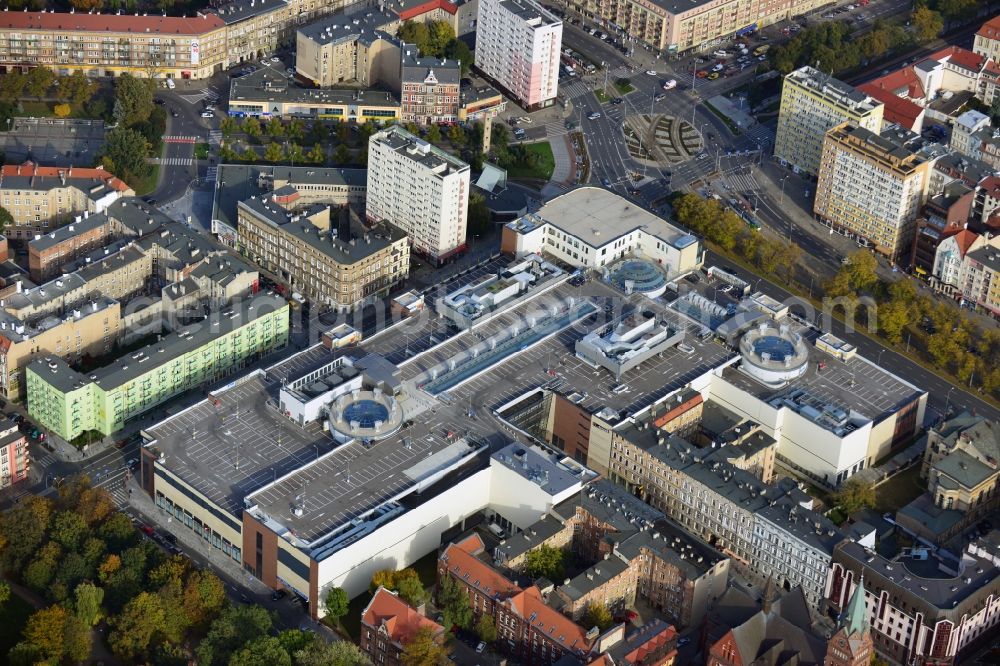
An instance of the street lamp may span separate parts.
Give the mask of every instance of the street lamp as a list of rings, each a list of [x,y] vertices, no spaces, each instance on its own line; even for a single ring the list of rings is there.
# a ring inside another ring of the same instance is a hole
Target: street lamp
[[[779,203],[781,205],[783,205],[784,201],[785,184],[787,180],[788,176],[787,174],[781,178],[781,195]]]
[[[947,418],[949,412],[950,402],[950,396],[952,391],[957,387],[953,386],[952,385],[947,394],[946,399],[946,403],[944,411],[943,418]]]
[[[877,357],[877,360],[876,365],[880,367],[880,363],[881,355],[886,351],[883,347],[883,349],[881,349]]]

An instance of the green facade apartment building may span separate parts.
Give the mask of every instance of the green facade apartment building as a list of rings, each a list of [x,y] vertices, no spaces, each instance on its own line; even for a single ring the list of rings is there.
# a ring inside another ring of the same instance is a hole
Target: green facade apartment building
[[[30,415],[43,427],[69,442],[86,431],[95,430],[106,436],[123,428],[126,422],[184,391],[213,382],[241,369],[264,353],[287,344],[289,332],[289,309],[287,301],[272,294],[261,294],[237,304],[226,310],[212,313],[204,320],[183,328],[88,375],[75,371],[62,358],[42,357],[33,360],[26,369],[28,409]]]

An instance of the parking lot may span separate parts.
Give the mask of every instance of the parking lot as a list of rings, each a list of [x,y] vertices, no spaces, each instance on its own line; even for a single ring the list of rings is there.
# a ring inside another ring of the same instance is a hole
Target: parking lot
[[[91,166],[104,145],[105,129],[103,121],[92,120],[15,118],[8,132],[0,132],[0,150],[4,151],[7,163],[21,163],[29,159],[37,163],[53,166]]]

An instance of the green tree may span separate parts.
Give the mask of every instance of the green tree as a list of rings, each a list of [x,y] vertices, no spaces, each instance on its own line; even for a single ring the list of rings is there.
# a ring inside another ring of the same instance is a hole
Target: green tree
[[[196,649],[199,666],[222,666],[229,663],[230,656],[255,638],[269,634],[272,627],[272,620],[267,610],[259,606],[238,605],[225,607],[212,622],[207,633]]]
[[[332,618],[337,622],[348,613],[349,598],[345,590],[339,587],[332,587],[327,592],[324,600],[326,609],[327,616]]]
[[[399,578],[394,581],[396,590],[400,598],[412,606],[416,607],[421,605],[426,599],[426,592],[424,587],[418,576],[415,575]],[[412,572],[412,569],[407,570]]]
[[[282,645],[278,638],[270,636],[261,636],[252,640],[233,654],[229,661],[229,666],[291,666],[292,662],[290,655]]]
[[[281,120],[276,117],[272,117],[267,123],[267,135],[273,138],[279,138],[284,136],[285,132],[284,126]]]
[[[0,234],[2,234],[6,228],[14,223],[13,217],[7,209],[0,206]]]
[[[861,509],[873,507],[876,501],[875,489],[872,484],[857,477],[851,477],[840,486],[833,496],[834,503],[842,508],[848,515],[852,515]]]
[[[322,164],[325,160],[325,154],[322,146],[320,143],[316,143],[309,152],[306,157],[309,161],[315,164]]]
[[[83,624],[89,627],[95,626],[101,618],[104,595],[104,590],[90,581],[78,584],[74,592],[74,611]]]
[[[86,533],[88,527],[84,519],[77,513],[70,511],[58,511],[53,518],[50,534],[50,538],[60,544],[68,550],[76,550]]]
[[[461,66],[461,74],[463,77],[467,75],[473,62],[473,55],[466,43],[459,39],[452,39],[447,45],[444,50],[444,55],[446,58],[459,61]]]
[[[944,26],[944,22],[941,14],[924,6],[920,6],[915,9],[911,17],[911,23],[914,29],[914,33],[917,40],[922,43],[932,41],[943,31]]]
[[[447,662],[447,652],[431,628],[424,626],[419,629],[404,646],[401,657],[401,663],[405,666],[441,666]]]
[[[468,595],[460,585],[450,576],[446,576],[440,582],[437,593],[437,604],[441,611],[444,626],[448,629],[457,626],[462,629],[469,629],[472,623],[473,613]]]
[[[263,157],[264,162],[277,163],[284,161],[285,157],[282,145],[276,142],[272,142],[267,145]]]
[[[442,139],[440,127],[436,124],[431,123],[427,130],[426,138],[428,142],[435,143],[439,143]]]
[[[51,518],[53,507],[51,500],[31,495],[3,514],[0,523],[0,548],[4,570],[8,572],[19,573],[24,565],[35,553],[42,541]]]
[[[492,644],[497,638],[497,633],[495,624],[491,616],[483,613],[476,622],[476,633],[482,641]]]
[[[304,135],[304,126],[302,120],[294,118],[289,121],[286,131],[288,138],[295,141],[300,141]]]
[[[34,647],[45,659],[54,664],[60,663],[65,653],[65,630],[69,615],[65,608],[57,605],[37,610],[29,617],[22,633],[23,641],[27,644]]]
[[[598,603],[589,603],[583,619],[583,626],[590,628],[595,626],[602,632],[612,625],[613,619],[609,610],[605,605]]]
[[[92,647],[92,636],[91,627],[84,624],[76,615],[68,615],[64,626],[63,641],[65,659],[72,663],[82,663],[89,658]]]
[[[153,96],[154,86],[153,80],[135,77],[128,73],[124,73],[115,79],[115,99],[113,113],[116,122],[124,126],[131,126],[142,122],[148,119],[154,107],[154,100]]]
[[[257,138],[261,136],[262,131],[260,121],[256,118],[251,116],[246,118],[242,123],[242,129],[244,133],[253,138]]]
[[[288,148],[287,155],[287,159],[293,164],[297,163],[301,164],[306,160],[301,146],[296,143],[291,143]]]
[[[937,9],[942,15],[944,19],[950,22],[955,21],[963,22],[975,18],[979,8],[979,4],[977,0],[939,0],[936,4]]]
[[[430,35],[428,27],[425,23],[409,20],[403,23],[399,28],[397,34],[400,40],[406,43],[414,44],[423,55],[432,55],[430,52]]]
[[[30,70],[26,77],[25,91],[29,95],[40,99],[46,95],[55,80],[55,75],[51,70],[43,66],[37,66]]]
[[[184,588],[184,611],[188,618],[189,623],[193,626],[199,627],[207,622],[219,613],[226,603],[226,596],[223,584],[217,575],[208,570],[194,570],[187,578]]]
[[[447,136],[449,141],[454,147],[459,148],[465,145],[467,138],[466,134],[462,127],[456,124],[452,124],[448,129]]]
[[[14,70],[0,77],[0,100],[12,103],[17,103],[22,96],[27,82],[26,77],[20,71]]]
[[[525,555],[524,571],[532,578],[544,577],[552,581],[559,581],[563,578],[565,554],[563,550],[544,544]]]
[[[333,154],[333,162],[338,165],[342,165],[347,164],[350,160],[350,153],[345,144],[342,143],[338,145]]]
[[[486,203],[484,196],[477,191],[473,191],[470,195],[469,200],[467,223],[467,236],[477,236],[484,235],[488,233],[492,224],[491,213]]]
[[[230,146],[228,142],[222,142],[220,146],[219,153],[220,162],[224,163],[233,162],[241,159],[241,156]]]
[[[367,655],[352,643],[345,641],[338,641],[331,643],[318,639],[313,641],[305,647],[295,652],[293,656],[296,666],[370,666],[371,663]]]
[[[84,105],[91,100],[97,89],[97,84],[89,79],[81,70],[76,70],[68,76],[60,77],[57,92],[59,99],[67,102],[75,106],[80,107]]]
[[[127,603],[121,613],[111,621],[112,629],[108,637],[109,646],[116,655],[125,660],[131,660],[143,654],[148,648],[153,635],[164,629],[166,622],[165,612],[161,599],[155,594],[148,592],[141,592]]]
[[[38,593],[46,592],[55,574],[63,551],[58,544],[50,541],[40,548],[25,569],[23,576],[24,582]]]
[[[247,146],[241,154],[239,154],[238,159],[249,164],[255,163],[259,158],[257,151],[251,146]],[[234,158],[234,160],[238,158]]]
[[[228,137],[238,130],[238,122],[232,117],[227,115],[220,122],[220,130],[224,137]]]
[[[430,51],[429,55],[440,57],[445,55],[447,46],[456,39],[455,31],[449,22],[441,20],[430,21],[428,28],[428,47]]]
[[[0,581],[0,610],[5,605],[10,598],[11,594],[11,590],[9,584],[5,581]]]
[[[106,169],[131,184],[143,179],[150,173],[150,167],[146,162],[146,158],[149,152],[149,144],[144,136],[132,129],[118,127],[107,133],[105,142],[103,163]]]

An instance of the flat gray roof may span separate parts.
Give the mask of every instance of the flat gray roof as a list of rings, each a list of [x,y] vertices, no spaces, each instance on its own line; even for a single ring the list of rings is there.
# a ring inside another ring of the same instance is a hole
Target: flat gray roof
[[[837,359],[814,346],[815,340],[819,335],[814,329],[802,326],[795,330],[804,337],[809,354],[806,373],[788,386],[776,389],[761,384],[737,369],[738,364],[723,370],[723,378],[758,398],[768,402],[802,389],[812,398],[851,410],[877,423],[884,417],[919,398],[924,392],[858,355],[847,361]],[[817,368],[820,361],[825,363],[824,369]]]
[[[298,29],[299,34],[321,45],[356,39],[372,39],[376,33],[382,33],[386,38],[393,39],[383,30],[386,26],[398,21],[398,16],[393,12],[374,9],[370,11],[362,11],[347,13],[338,13],[321,19]]]
[[[471,167],[466,163],[424,140],[412,134],[398,125],[393,125],[372,135],[372,141],[384,144],[394,151],[432,170],[436,170],[443,166],[444,170],[436,172],[436,176],[441,177],[457,171],[468,171]]]
[[[657,237],[674,247],[684,247],[696,238],[686,230],[649,211],[633,201],[601,187],[581,186],[553,198],[546,202],[538,212],[512,224],[534,218],[538,219],[535,225],[548,223],[596,248],[612,243],[621,236],[638,229]]]
[[[399,106],[399,98],[390,91],[372,89],[344,88],[308,88],[297,85],[281,74],[268,67],[231,80],[229,102],[271,102],[286,103],[344,105],[352,104],[367,105]]]

